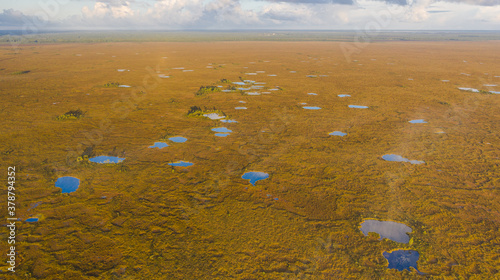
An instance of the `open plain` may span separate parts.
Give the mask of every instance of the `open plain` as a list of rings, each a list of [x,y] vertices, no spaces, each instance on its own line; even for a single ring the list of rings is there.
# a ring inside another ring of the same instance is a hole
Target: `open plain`
[[[352,42],[237,42],[135,42],[39,44],[0,47],[0,157],[3,169],[16,165],[17,225],[18,262],[15,275],[2,268],[2,279],[425,279],[494,279],[500,277],[500,181],[499,177],[500,101],[500,41],[450,42],[378,42],[354,46]],[[392,221],[411,227],[407,243],[393,241],[376,233],[363,234],[359,227],[366,220]],[[385,255],[398,249],[418,251],[418,266],[403,270],[391,269]],[[59,177],[79,178],[78,190],[66,193],[54,185]],[[88,159],[99,156],[120,157],[120,163],[99,164]],[[250,182],[241,177],[249,171],[263,177]],[[3,257],[10,246],[3,240],[0,247]],[[7,240],[8,231],[1,231],[0,239]],[[0,207],[0,214],[7,216],[6,207]],[[168,139],[183,136],[183,142]],[[36,222],[24,221],[36,217]]]

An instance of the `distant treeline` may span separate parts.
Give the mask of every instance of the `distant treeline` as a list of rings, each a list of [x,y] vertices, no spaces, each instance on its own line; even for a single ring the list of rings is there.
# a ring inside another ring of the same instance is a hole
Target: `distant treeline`
[[[9,35],[0,36],[0,44],[31,44],[54,43],[80,43],[117,42],[192,42],[215,41],[343,41],[347,42],[408,41],[471,41],[500,40],[500,31],[386,31],[374,32],[340,31],[273,31],[263,30],[261,31],[66,31],[62,32],[54,31],[23,35],[19,32],[12,31],[0,33]]]

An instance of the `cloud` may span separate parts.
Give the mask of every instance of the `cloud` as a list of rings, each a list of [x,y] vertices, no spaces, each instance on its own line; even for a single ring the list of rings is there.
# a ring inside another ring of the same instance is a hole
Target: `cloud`
[[[460,3],[472,5],[485,6],[493,6],[500,5],[500,0],[444,0],[447,2],[456,3]]]
[[[11,9],[4,9],[2,13],[0,13],[0,26],[7,27],[18,27],[22,26],[31,25],[42,22],[42,19],[39,18],[34,16],[28,16],[19,11]]]
[[[277,3],[281,3],[310,4],[337,4],[352,5],[354,4],[353,0],[264,0],[264,1]]]
[[[132,10],[128,1],[123,1],[119,0],[115,1],[109,1],[109,0],[105,2],[101,1],[95,3],[93,10],[92,10],[85,6],[82,9],[83,16],[88,19],[97,18],[101,19],[106,17],[119,18],[125,18],[134,16],[134,11]]]
[[[260,26],[261,22],[258,14],[251,10],[244,10],[241,6],[239,0],[216,0],[206,4],[203,10],[203,14],[200,20],[205,26],[209,26],[213,25],[217,26],[221,25],[228,26],[255,25]]]

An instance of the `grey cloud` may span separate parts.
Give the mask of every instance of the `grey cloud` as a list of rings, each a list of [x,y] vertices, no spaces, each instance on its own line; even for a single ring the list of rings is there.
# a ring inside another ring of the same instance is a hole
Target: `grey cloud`
[[[266,2],[270,2],[279,3],[279,2],[284,3],[306,4],[336,4],[351,5],[355,4],[353,0],[266,0]]]
[[[26,26],[41,25],[45,23],[42,19],[38,18],[39,17],[25,15],[21,12],[13,9],[4,9],[2,13],[0,13],[0,26],[3,27],[19,27]]]
[[[486,6],[493,6],[500,5],[500,0],[443,0],[447,2],[457,3],[461,3],[473,5]]]
[[[444,2],[468,4],[482,6],[493,6],[500,5],[500,0],[440,0]],[[377,0],[383,2],[384,2],[388,4],[394,4],[403,6],[407,5],[411,5],[411,4],[416,1],[400,0]]]

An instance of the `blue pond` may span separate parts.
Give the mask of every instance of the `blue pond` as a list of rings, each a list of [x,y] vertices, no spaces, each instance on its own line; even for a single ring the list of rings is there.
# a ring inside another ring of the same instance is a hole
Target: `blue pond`
[[[216,133],[215,136],[220,137],[226,137],[230,135],[229,133]]]
[[[233,120],[221,120],[221,122],[226,123],[237,123],[237,121]]]
[[[242,179],[250,180],[251,185],[255,185],[256,181],[267,179],[269,176],[269,174],[262,172],[246,172],[242,177]]]
[[[412,164],[421,164],[425,163],[424,161],[412,160],[407,159],[402,157],[403,156],[392,154],[388,154],[381,157],[383,158],[383,159],[388,161],[405,162],[409,162]]]
[[[167,145],[169,144],[167,144],[163,142],[155,142],[153,146],[149,146],[149,148],[157,148],[161,149],[169,146]]]
[[[243,82],[233,82],[233,84],[240,85],[247,85]]]
[[[314,106],[305,106],[302,108],[312,110],[317,110],[322,109],[320,107]]]
[[[424,119],[415,119],[417,120],[412,120],[408,122],[414,124],[419,123],[426,123],[428,122],[424,121]]]
[[[500,91],[490,91],[490,93],[495,94],[500,94]]]
[[[417,266],[417,262],[419,258],[419,253],[414,250],[397,250],[390,253],[388,252],[383,252],[383,256],[387,259],[389,263],[388,268],[392,268],[401,271],[406,269],[410,271],[410,267],[416,268],[414,269],[418,271]]]
[[[318,95],[315,93],[308,93],[308,95]]]
[[[100,156],[96,157],[89,159],[89,161],[97,163],[105,164],[112,163],[119,163],[125,159],[126,158],[122,158],[110,156]]]
[[[26,219],[26,222],[38,222],[39,219],[37,218],[30,218]]]
[[[367,106],[353,105],[348,105],[349,108],[356,108],[365,109],[369,107]]]
[[[75,191],[78,189],[80,181],[79,179],[74,177],[67,176],[65,177],[59,177],[55,183],[55,187],[61,188],[62,189],[62,193],[70,193]]]
[[[335,131],[330,133],[329,134],[329,135],[338,136],[344,136],[348,134],[346,133],[344,133],[339,131]]]
[[[387,238],[393,241],[403,243],[408,243],[410,239],[407,232],[412,232],[411,228],[402,223],[395,222],[391,221],[383,221],[373,220],[369,219],[362,222],[360,231],[361,230],[366,237],[369,232],[375,232],[380,235],[380,239]]]
[[[187,141],[187,138],[182,137],[178,136],[176,137],[172,137],[168,139],[168,140],[172,141],[176,143],[183,143]]]
[[[181,161],[177,161],[179,162],[168,163],[168,165],[179,167],[188,167],[193,165],[193,163]]]
[[[348,94],[341,94],[337,96],[341,97],[350,97],[350,95]]]
[[[212,128],[211,130],[216,132],[227,133],[233,132],[225,127],[216,127],[218,128]]]
[[[244,110],[248,108],[245,107],[235,107],[236,110]]]

